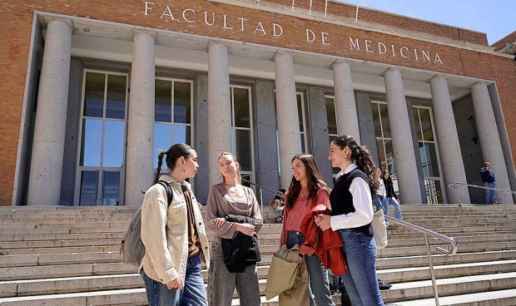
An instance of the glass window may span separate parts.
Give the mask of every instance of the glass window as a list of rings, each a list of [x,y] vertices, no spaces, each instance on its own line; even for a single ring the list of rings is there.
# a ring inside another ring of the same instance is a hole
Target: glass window
[[[377,151],[380,167],[384,167],[391,175],[393,182],[394,189],[396,194],[399,194],[398,183],[398,177],[396,172],[394,155],[393,153],[392,140],[390,132],[390,123],[388,117],[388,108],[386,102],[380,101],[372,101],[371,106],[373,118],[373,122],[375,127],[375,132],[377,147]]]
[[[298,111],[299,129],[302,134],[304,131],[304,119],[303,112],[304,106],[303,99],[303,95],[302,93],[298,93],[296,97],[297,97],[297,107]]]
[[[247,86],[231,85],[231,113],[233,131],[232,132],[232,142],[233,146],[232,150],[240,164],[241,174],[243,183],[254,182],[254,162],[253,129],[252,111],[251,88]]]
[[[191,83],[175,81],[174,84],[174,123],[180,123],[187,124],[191,123],[191,107],[192,102],[191,95]]]
[[[379,109],[380,105],[379,103],[373,103],[371,109],[372,107],[373,123],[374,121],[375,133],[376,137],[382,137],[383,133],[382,132],[380,117]]]
[[[337,136],[338,132],[337,130],[336,115],[335,99],[332,97],[327,96],[325,99],[326,103],[327,122],[328,126],[327,128],[330,139],[330,141]]]
[[[83,113],[82,117],[80,159],[78,171],[78,190],[76,199],[80,205],[117,205],[121,204],[122,184],[122,178],[125,156],[125,143],[127,87],[127,75],[105,72],[95,72],[87,70],[84,77],[85,84],[84,89]]]
[[[103,201],[103,205],[109,205],[111,206],[120,204],[120,172],[115,172],[105,171],[103,174]]]
[[[413,118],[413,121],[415,125],[416,137],[418,141],[419,141],[423,140],[423,136],[421,130],[419,113],[417,110],[413,110],[412,114]]]
[[[251,128],[251,123],[250,115],[251,113],[249,107],[250,107],[249,102],[249,90],[245,88],[237,88],[239,87],[233,89],[234,105],[234,116],[235,120],[234,125],[236,127]]]
[[[382,137],[387,138],[391,138],[390,125],[388,115],[388,111],[387,104],[378,104],[379,110],[379,114],[381,123],[382,133]]]
[[[103,110],[105,87],[105,74],[97,73],[87,73],[85,82],[84,107],[84,116],[97,117],[103,117]]]
[[[82,146],[81,157],[81,165],[88,167],[101,167],[101,156],[102,134],[102,119],[87,118],[83,120]]]
[[[127,87],[126,80],[126,76],[116,75],[109,75],[108,78],[107,99],[106,108],[106,118],[125,119],[125,111],[126,91]]]
[[[430,107],[422,106],[415,106],[412,108],[415,128],[417,132],[419,161],[419,166],[424,178],[427,203],[432,204],[443,203],[442,180],[440,173],[439,159],[437,145],[435,141],[432,117],[432,112]]]
[[[99,175],[98,171],[82,171],[81,178],[80,205],[96,205],[97,203],[98,189],[98,185]]]
[[[235,135],[236,139],[236,150],[238,158],[242,171],[246,171],[251,172],[252,170],[251,149],[251,141],[250,143],[251,136],[249,130],[237,130]]]
[[[422,139],[422,140],[429,141],[434,141],[434,136],[432,126],[431,116],[430,109],[420,109],[419,111],[421,123]]]
[[[165,151],[172,145],[179,143],[191,144],[191,124],[193,97],[192,96],[192,88],[193,84],[192,81],[171,79],[157,78],[155,88],[156,92],[153,154],[153,161],[154,169],[157,169],[157,158],[160,152]],[[160,171],[167,172],[168,170],[164,162]]]
[[[435,149],[435,144],[431,143],[422,143],[422,142],[418,144],[419,148],[419,152],[421,165],[422,170],[425,177],[439,177],[439,170],[437,158],[437,153]]]
[[[303,153],[307,153],[308,151],[307,144],[306,127],[305,129],[306,123],[306,118],[304,93],[300,92],[297,92],[296,96],[297,100],[297,105],[299,124],[300,137],[301,145],[301,149]]]
[[[175,125],[157,122],[156,122],[154,126],[154,149],[153,153],[156,158],[153,159],[154,163],[154,169],[157,169],[157,157],[160,152],[168,150],[168,148],[174,144],[178,143],[182,143],[191,144],[191,136],[190,127],[185,125]],[[167,171],[164,163],[162,166],[162,171]]]
[[[158,79],[156,80],[155,97],[155,121],[167,122],[171,122],[172,114],[171,94],[172,82]]]
[[[103,149],[102,166],[105,167],[122,167],[124,158],[125,122],[118,120],[106,120],[104,123],[103,139],[104,141],[103,145],[104,151]]]

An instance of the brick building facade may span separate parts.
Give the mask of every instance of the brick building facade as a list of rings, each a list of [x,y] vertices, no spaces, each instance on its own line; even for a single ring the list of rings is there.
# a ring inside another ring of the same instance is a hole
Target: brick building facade
[[[238,0],[105,1],[6,1],[0,2],[0,96],[0,140],[0,205],[46,205],[139,204],[142,191],[151,183],[156,152],[174,142],[187,141],[199,150],[203,167],[195,181],[196,191],[204,200],[209,186],[218,179],[213,158],[219,151],[235,151],[243,165],[245,178],[253,183],[265,203],[277,188],[287,183],[291,153],[304,151],[314,154],[329,181],[332,175],[326,160],[329,136],[342,133],[352,134],[369,147],[379,164],[384,164],[396,176],[402,201],[406,203],[435,203],[480,202],[479,190],[465,186],[479,183],[478,170],[482,158],[493,162],[501,190],[516,189],[514,163],[516,137],[516,65],[513,56],[498,52],[488,45],[485,34],[366,9],[361,10],[357,21],[354,6],[322,1],[296,1],[280,0],[258,1]],[[511,193],[499,192],[499,202],[513,203]]]

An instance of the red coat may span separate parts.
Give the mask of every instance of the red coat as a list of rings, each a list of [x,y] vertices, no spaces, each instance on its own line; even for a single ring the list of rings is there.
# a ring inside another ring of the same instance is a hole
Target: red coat
[[[300,251],[305,254],[316,254],[320,259],[324,266],[332,271],[333,274],[338,276],[348,273],[347,264],[342,250],[343,242],[339,234],[330,229],[323,231],[315,224],[315,216],[319,214],[330,214],[330,210],[326,206],[318,204],[312,208],[312,214],[305,217],[302,222],[301,229],[305,239],[303,246],[301,246]]]

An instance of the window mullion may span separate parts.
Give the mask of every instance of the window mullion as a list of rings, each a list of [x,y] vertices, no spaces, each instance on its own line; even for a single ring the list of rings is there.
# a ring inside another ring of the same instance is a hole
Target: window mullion
[[[171,99],[170,103],[171,107],[171,123],[173,123],[175,122],[174,117],[174,110],[175,102],[174,89],[175,81],[171,81]]]

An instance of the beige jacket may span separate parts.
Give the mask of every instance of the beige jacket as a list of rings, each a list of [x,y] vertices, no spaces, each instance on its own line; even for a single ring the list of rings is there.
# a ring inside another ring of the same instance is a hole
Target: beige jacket
[[[168,208],[166,190],[160,185],[156,184],[149,188],[145,194],[141,215],[141,237],[145,247],[145,253],[141,265],[147,276],[154,280],[165,284],[175,279],[180,279],[184,282],[186,272],[188,256],[188,227],[186,202],[179,182],[167,175],[163,175],[159,178],[171,184],[173,192],[173,200]],[[202,257],[205,264],[209,266],[210,258],[208,240],[199,204],[192,194],[195,223],[200,241]],[[186,184],[191,191],[191,186],[187,182]]]

